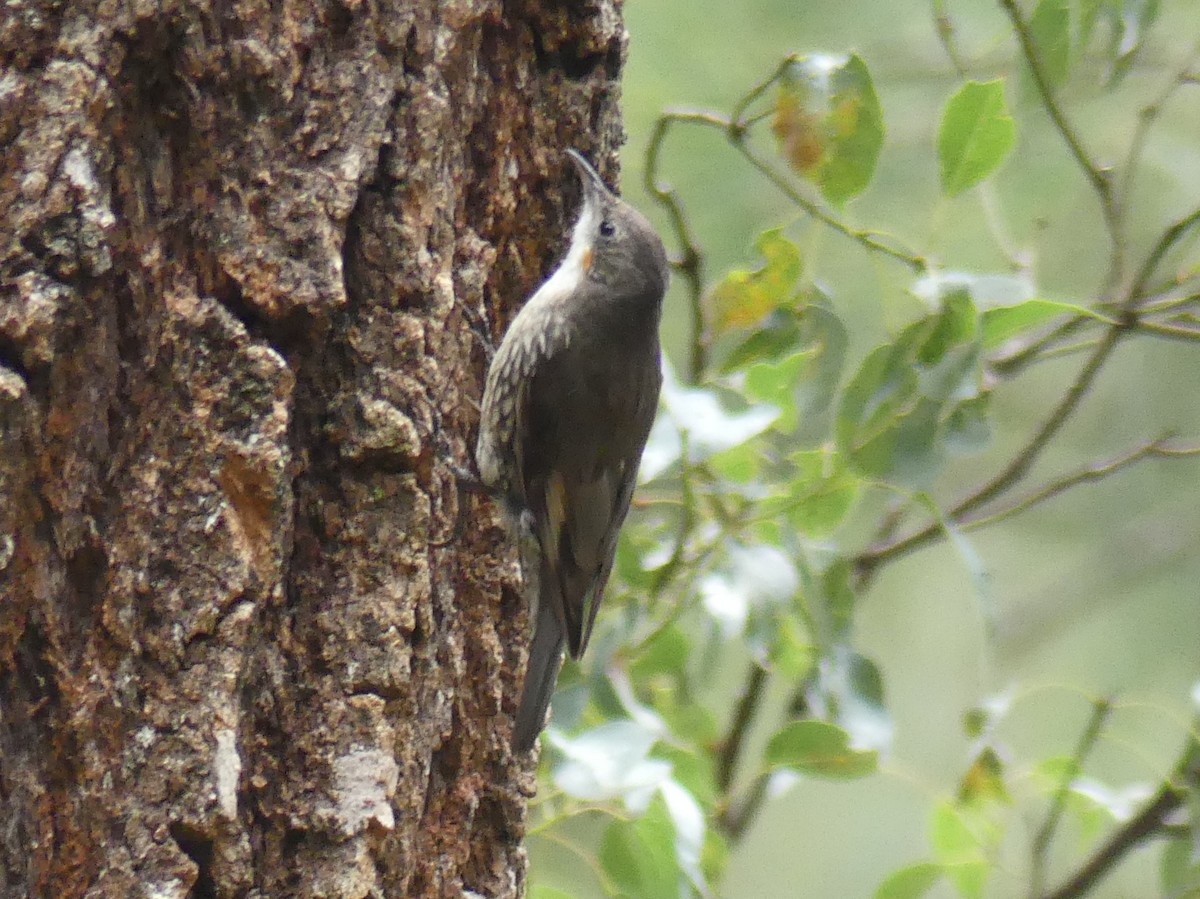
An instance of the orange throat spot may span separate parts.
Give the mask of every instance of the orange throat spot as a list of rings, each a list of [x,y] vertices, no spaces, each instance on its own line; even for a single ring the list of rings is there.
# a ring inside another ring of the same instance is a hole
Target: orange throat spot
[[[593,262],[594,256],[594,252],[593,248],[589,247],[584,250],[581,259],[581,265],[585,274],[590,272]]]

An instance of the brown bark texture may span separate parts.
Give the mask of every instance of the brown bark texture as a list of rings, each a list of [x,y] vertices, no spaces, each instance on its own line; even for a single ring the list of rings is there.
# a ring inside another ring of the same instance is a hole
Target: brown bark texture
[[[486,355],[470,324],[495,338],[559,253],[576,194],[561,149],[577,145],[608,169],[621,136],[616,102],[626,38],[616,0],[563,4],[547,0],[167,0],[11,0],[0,12],[0,858],[0,897],[234,897],[517,896],[524,890],[526,802],[534,787],[532,760],[511,755],[508,741],[527,632],[512,553],[491,503],[461,493],[448,463],[467,463]]]

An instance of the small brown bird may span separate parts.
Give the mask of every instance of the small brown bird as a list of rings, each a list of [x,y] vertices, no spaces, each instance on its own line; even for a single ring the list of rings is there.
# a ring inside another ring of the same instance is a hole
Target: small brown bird
[[[482,484],[503,501],[519,545],[534,629],[523,690],[514,726],[513,745],[516,751],[530,750],[542,728],[561,664],[564,643],[574,659],[584,653],[612,566],[619,533],[634,489],[639,463],[656,411],[661,382],[659,324],[669,272],[663,244],[646,219],[608,189],[598,174],[576,150],[567,150],[582,182],[582,206],[565,259],[515,317],[492,361],[484,393],[476,460]]]

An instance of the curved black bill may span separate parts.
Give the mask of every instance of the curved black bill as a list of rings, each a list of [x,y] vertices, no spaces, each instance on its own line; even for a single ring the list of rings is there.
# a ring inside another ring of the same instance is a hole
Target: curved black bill
[[[586,195],[603,195],[611,192],[598,173],[579,151],[569,147],[566,152],[577,170]]]

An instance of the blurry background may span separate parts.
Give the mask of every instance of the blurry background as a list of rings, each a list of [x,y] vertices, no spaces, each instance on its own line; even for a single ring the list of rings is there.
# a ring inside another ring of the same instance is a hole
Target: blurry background
[[[1144,462],[1098,484],[1081,487],[1025,515],[970,535],[990,574],[990,595],[981,599],[960,557],[942,543],[885,568],[857,609],[855,647],[881,667],[895,730],[881,773],[851,783],[805,779],[769,804],[732,854],[718,893],[729,898],[871,896],[890,871],[929,856],[929,807],[955,790],[968,756],[962,715],[991,696],[1006,694],[1012,703],[1000,731],[1014,779],[1037,760],[1071,752],[1098,696],[1111,693],[1118,705],[1087,767],[1092,774],[1113,786],[1156,783],[1177,757],[1193,707],[1188,696],[1200,676],[1200,459]],[[891,231],[944,267],[978,273],[1010,271],[995,233],[1032,266],[1037,296],[1089,304],[1107,269],[1107,243],[1094,194],[1016,71],[1013,33],[998,6],[985,0],[950,0],[945,5],[971,78],[1008,77],[1008,100],[1017,123],[1017,147],[993,182],[950,201],[940,193],[934,144],[942,107],[960,82],[938,39],[930,4],[919,0],[738,0],[630,0],[624,8],[632,45],[623,83],[628,144],[623,155],[623,192],[657,223],[674,252],[664,218],[641,187],[647,136],[658,113],[667,106],[728,108],[787,53],[858,53],[869,67],[884,112],[887,135],[874,180],[843,213],[853,224]],[[756,267],[753,239],[764,228],[782,224],[850,327],[849,373],[868,350],[922,312],[908,271],[803,218],[712,131],[681,127],[667,141],[661,171],[680,193],[706,258],[709,285],[730,267]],[[1124,343],[1078,414],[1039,464],[1031,485],[1172,430],[1194,443],[1200,438],[1200,353],[1197,346],[1138,338]],[[1163,88],[1200,38],[1200,1],[1164,0],[1145,52],[1119,88],[1106,90],[1081,61],[1060,96],[1096,159],[1121,161],[1142,107]],[[1150,135],[1138,177],[1131,248],[1139,259],[1166,224],[1200,205],[1200,86],[1178,91]],[[955,498],[998,467],[1038,424],[1081,362],[1073,356],[1037,366],[996,392],[994,440],[984,452],[956,461],[935,486],[938,499]],[[580,897],[604,895],[595,872],[551,833],[530,839],[533,879]],[[1158,896],[1158,850],[1152,846],[1124,863],[1093,895],[1106,897]],[[664,337],[679,370],[687,319],[678,277],[668,300]],[[1067,821],[1055,849],[1064,866],[1079,862],[1090,843]],[[587,846],[603,825],[584,816],[566,825],[571,841]],[[991,884],[988,895],[1025,896],[1016,863],[1011,881]],[[985,603],[991,603],[994,627],[985,624]],[[1182,256],[1196,259],[1194,236]],[[945,883],[930,895],[955,895]]]

